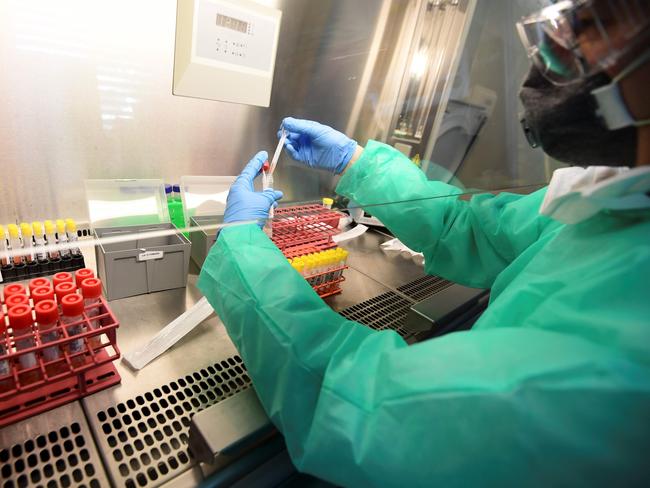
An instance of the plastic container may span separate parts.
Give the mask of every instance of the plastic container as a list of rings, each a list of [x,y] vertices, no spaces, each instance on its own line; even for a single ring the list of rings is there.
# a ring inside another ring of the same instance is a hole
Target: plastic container
[[[47,287],[52,288],[52,284],[51,283],[48,279],[44,278],[37,278],[30,280],[28,287],[29,287],[30,295],[32,294],[34,289],[42,287]]]
[[[74,279],[72,274],[68,272],[61,272],[54,274],[52,278],[52,282],[55,289],[58,284],[66,282],[70,282],[74,283]]]
[[[94,271],[88,268],[83,268],[78,270],[75,273],[75,281],[78,288],[82,287],[81,286],[81,283],[86,279],[95,277]]]
[[[74,337],[84,333],[85,324],[83,315],[84,309],[83,298],[79,295],[72,293],[64,296],[61,301],[61,307],[62,311],[61,322],[65,329],[69,337]],[[82,364],[85,360],[83,354],[85,347],[83,338],[74,339],[68,343],[68,351],[71,356],[71,360],[73,364]]]
[[[30,306],[26,305],[18,305],[9,309],[7,314],[9,319],[9,324],[13,332],[16,352],[34,348],[36,344],[32,328],[33,324],[32,311]],[[22,381],[27,384],[35,382],[40,379],[40,372],[37,368],[36,352],[26,352],[18,356],[20,370],[26,370],[26,372],[21,374]]]
[[[86,180],[86,191],[90,218],[96,238],[123,236],[134,236],[121,242],[105,243],[95,246],[98,277],[102,280],[106,298],[110,300],[186,286],[190,254],[190,243],[182,233],[178,232],[156,237],[148,237],[141,234],[151,231],[176,230],[170,219],[162,180]]]
[[[59,340],[59,332],[57,328],[57,323],[59,318],[59,314],[57,306],[54,300],[44,300],[39,302],[35,306],[35,315],[41,341],[44,344]],[[57,361],[61,356],[61,351],[59,346],[53,346],[42,349],[42,357],[46,363],[50,363]],[[49,366],[46,364],[46,368]]]
[[[84,308],[89,321],[89,326],[92,331],[101,328],[101,325],[98,318],[97,318],[100,313],[102,286],[101,280],[94,278],[86,278],[81,284],[81,291],[84,302]],[[90,346],[95,347],[101,345],[101,335],[94,335],[89,338]]]

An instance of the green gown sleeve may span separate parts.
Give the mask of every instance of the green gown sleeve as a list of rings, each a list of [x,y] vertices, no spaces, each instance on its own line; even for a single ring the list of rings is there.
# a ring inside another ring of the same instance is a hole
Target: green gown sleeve
[[[422,171],[400,152],[390,146],[370,140],[358,161],[348,169],[339,182],[337,192],[352,199],[381,221],[408,247],[424,254],[426,271],[464,285],[489,289],[497,275],[532,243],[536,242],[547,229],[557,227],[557,223],[539,214],[538,210],[547,190],[543,189],[529,195],[502,193],[495,195],[488,193],[473,196],[470,201],[458,199],[463,190],[445,183],[428,180]]]
[[[409,347],[394,331],[375,331],[341,317],[325,304],[255,224],[224,229],[203,266],[198,285],[220,317],[243,358],[258,395],[269,417],[284,435],[292,459],[298,469],[342,486],[371,487],[562,485],[586,485],[585,475],[604,484],[639,482],[638,466],[645,466],[649,444],[645,429],[639,429],[650,410],[647,372],[620,354],[578,337],[532,328],[489,328],[452,334]],[[611,421],[623,417],[629,422]]]

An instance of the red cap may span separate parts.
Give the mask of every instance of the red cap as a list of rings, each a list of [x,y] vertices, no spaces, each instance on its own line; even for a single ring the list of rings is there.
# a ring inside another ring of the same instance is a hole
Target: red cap
[[[30,294],[32,294],[34,289],[42,287],[49,287],[51,288],[52,286],[50,282],[47,278],[34,278],[36,279],[32,279],[29,283],[29,288]]]
[[[102,294],[102,283],[100,279],[94,278],[86,278],[81,284],[81,289],[83,298],[99,298]]]
[[[36,288],[32,290],[31,295],[35,305],[40,302],[44,300],[54,300],[55,295],[53,289],[49,286],[44,286]]]
[[[61,303],[63,297],[67,295],[76,293],[76,287],[74,283],[70,282],[64,282],[56,285],[55,288],[55,292],[58,302]]]
[[[62,297],[61,303],[63,315],[68,316],[78,316],[83,314],[84,308],[83,299],[80,295],[74,294],[69,294]]]
[[[8,310],[15,306],[21,305],[25,305],[30,306],[29,298],[25,295],[16,294],[18,295],[12,295],[7,298],[5,302]]]
[[[55,289],[58,284],[66,282],[74,282],[72,274],[71,274],[67,272],[60,272],[53,275],[53,282]]]
[[[262,167],[262,171],[265,172],[267,172],[270,168],[270,164],[268,160],[266,160],[263,165]]]
[[[31,307],[24,305],[17,305],[8,310],[9,324],[14,330],[22,330],[28,328],[32,325],[33,321]]]
[[[4,318],[4,315],[2,311],[2,309],[0,306],[0,334],[4,333],[6,330],[6,326]]]
[[[12,295],[18,294],[27,295],[27,291],[23,284],[17,283],[12,283],[14,284],[9,284],[4,287],[4,296],[5,300]]]
[[[54,300],[43,300],[36,304],[35,308],[36,320],[39,324],[48,324],[55,323],[58,319],[58,315],[59,317],[57,306]]]
[[[95,277],[94,273],[91,269],[87,268],[81,268],[75,272],[75,281],[78,287],[80,287],[84,280],[89,278],[93,278]]]

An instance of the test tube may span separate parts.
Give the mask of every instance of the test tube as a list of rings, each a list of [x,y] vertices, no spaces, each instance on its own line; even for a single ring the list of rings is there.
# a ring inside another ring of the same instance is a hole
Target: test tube
[[[47,260],[47,253],[45,247],[46,241],[45,241],[43,225],[40,221],[33,221],[32,224],[32,229],[35,241],[36,257],[38,261],[43,262]]]
[[[59,315],[56,303],[51,299],[44,299],[35,304],[35,310],[36,320],[41,340],[43,344],[55,341],[59,339],[59,333],[56,327]],[[60,347],[56,346],[53,346],[43,349],[43,357],[46,362],[50,362],[55,361],[61,357]],[[48,293],[52,293],[50,289]]]
[[[78,239],[76,222],[73,219],[69,218],[65,220],[65,225],[68,238],[69,242],[73,244],[77,243]],[[74,256],[81,256],[81,250],[77,247],[73,247],[71,250],[71,254]]]
[[[8,251],[7,233],[5,227],[2,225],[0,225],[0,252],[4,252]],[[10,264],[8,257],[2,257],[0,264],[3,268]]]
[[[62,313],[61,322],[66,328],[68,334],[71,338],[84,332],[84,316],[83,318],[84,307],[83,298],[79,295],[75,293],[64,295],[61,301]],[[76,354],[81,353],[84,349],[84,342],[83,338],[78,338],[73,340],[68,343],[68,350],[70,354]],[[78,365],[84,362],[83,356],[76,356],[72,358],[73,364]],[[59,287],[69,284],[67,283],[61,283]]]
[[[9,375],[11,374],[10,363],[8,359],[0,359],[0,392],[5,392],[12,389],[13,380]],[[0,356],[7,355],[9,351],[7,338],[5,317],[0,307]]]
[[[56,227],[58,242],[60,244],[68,244],[68,237],[66,233],[66,229],[65,222],[60,219],[56,219]],[[69,258],[71,255],[70,249],[61,249],[60,252],[61,257],[65,259]]]
[[[47,278],[36,278],[31,280],[30,281],[28,286],[29,286],[30,295],[33,295],[33,291],[37,288],[45,287],[49,288],[53,288],[50,282]]]
[[[95,277],[94,273],[91,269],[87,268],[82,268],[76,271],[75,272],[75,281],[78,288],[80,288],[84,280],[89,278],[93,278]]]
[[[17,295],[12,295],[5,300],[7,311],[15,306],[21,305],[25,305],[29,306],[30,304],[29,298],[25,295],[19,294],[15,294]]]
[[[25,287],[20,283],[12,283],[5,286],[3,290],[4,296],[5,301],[12,295],[18,294],[27,295],[27,291]]]
[[[33,263],[35,259],[34,249],[33,242],[33,233],[32,226],[26,222],[22,222],[20,225],[21,234],[22,234],[23,245],[26,251],[25,257],[29,263]]]
[[[8,224],[7,228],[9,236],[10,249],[15,251],[23,248],[22,240],[21,240],[19,227],[15,224]],[[15,266],[18,266],[24,264],[22,253],[20,255],[16,255],[12,257],[12,261]]]
[[[56,300],[59,306],[59,310],[63,310],[61,309],[63,299],[65,296],[76,293],[76,287],[74,283],[70,282],[63,282],[56,285],[54,289]]]
[[[68,282],[70,283],[74,283],[74,279],[71,273],[67,272],[60,272],[55,274],[54,274],[52,278],[53,285],[56,291],[56,289],[57,285]]]
[[[36,345],[32,329],[33,321],[31,307],[27,305],[16,305],[8,310],[9,324],[13,331],[15,347],[17,352],[33,347]],[[34,368],[37,364],[36,355],[35,351],[19,355],[19,361],[20,369],[23,370]],[[39,380],[41,374],[37,369],[23,375],[25,383],[31,383]]]
[[[100,306],[101,306],[102,285],[101,280],[94,278],[86,278],[81,284],[81,290],[84,301],[84,308],[89,321],[89,325],[92,331],[101,328],[100,321],[95,318],[101,314]],[[101,346],[101,339],[99,334],[90,337],[90,343],[93,348]]]
[[[56,236],[56,230],[54,225],[51,220],[45,220],[44,223],[44,228],[46,237],[47,245],[52,246],[57,243]],[[53,249],[49,249],[48,254],[49,258],[53,260],[57,260],[60,258],[60,254],[58,250]]]

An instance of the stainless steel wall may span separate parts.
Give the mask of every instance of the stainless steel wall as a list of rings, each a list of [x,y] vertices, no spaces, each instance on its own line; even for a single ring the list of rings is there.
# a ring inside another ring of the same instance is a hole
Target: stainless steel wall
[[[89,178],[161,178],[173,183],[182,175],[235,175],[258,149],[274,150],[280,119],[288,115],[315,119],[347,131],[364,145],[368,137],[384,138],[390,131],[399,89],[404,80],[410,39],[418,14],[435,3],[459,3],[452,0],[258,0],[284,10],[270,109],[172,96],[171,92],[175,28],[176,0],[68,0],[62,3],[45,0],[1,0],[0,5],[0,94],[0,223],[60,217],[87,218],[82,180]],[[513,21],[540,0],[480,0],[474,17],[456,82],[488,87],[499,100],[460,174],[466,185],[491,189],[544,179],[543,157],[523,146],[517,122],[516,89],[528,61],[516,38]],[[275,184],[286,193],[286,200],[306,200],[332,193],[335,181],[331,176],[301,168],[282,155]]]
[[[0,4],[0,57],[2,61],[0,127],[0,223],[67,216],[85,221],[84,178],[162,178],[172,183],[185,174],[236,175],[250,156],[262,148],[271,152],[276,144],[275,133],[283,116],[289,115],[314,118],[345,129],[373,38],[376,22],[384,0],[307,0],[261,1],[284,10],[271,105],[268,109],[172,96],[171,92],[176,12],[176,0],[72,0],[61,2],[42,0],[3,0]],[[277,181],[290,199],[312,198],[329,185],[329,177],[288,164],[283,155]]]

